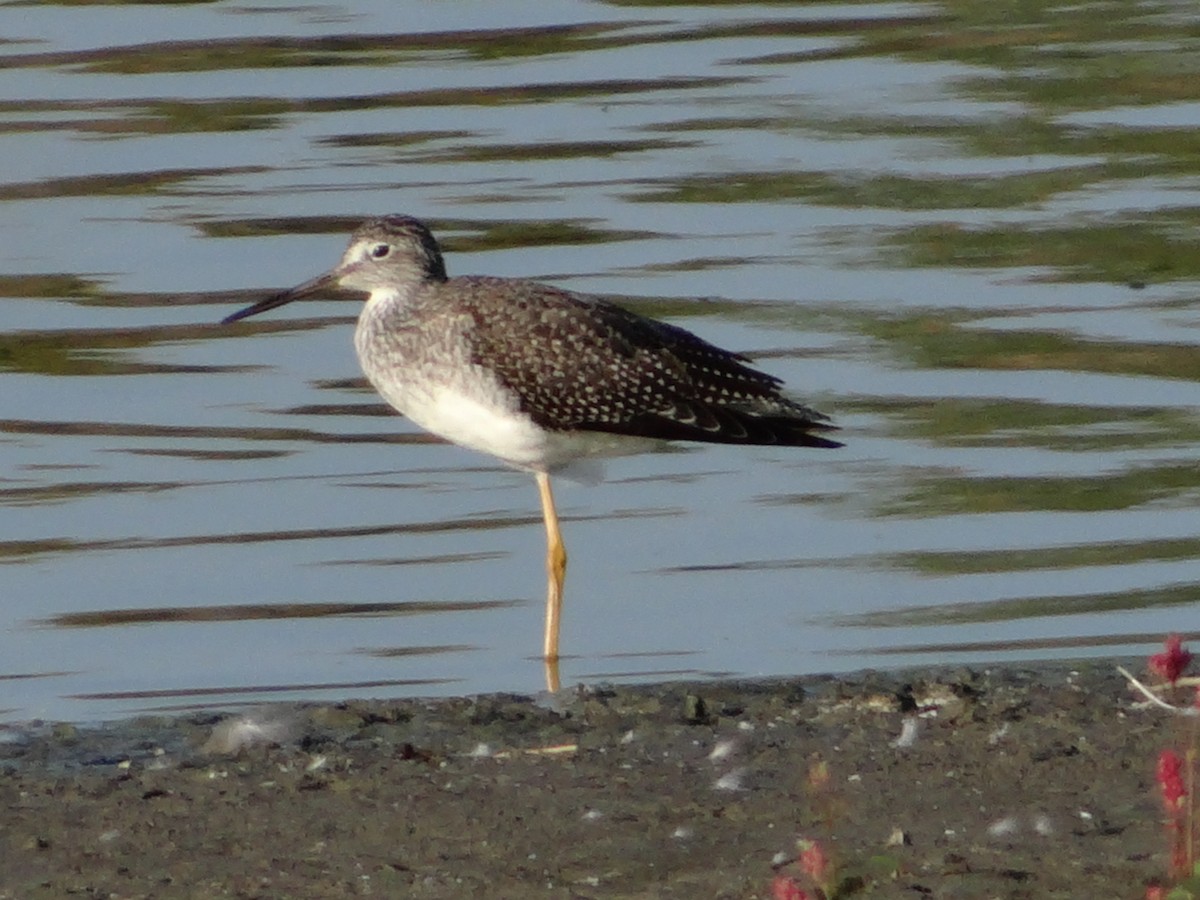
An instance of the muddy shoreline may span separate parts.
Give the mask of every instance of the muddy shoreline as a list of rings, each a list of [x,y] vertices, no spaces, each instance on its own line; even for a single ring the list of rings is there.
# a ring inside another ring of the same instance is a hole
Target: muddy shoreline
[[[1139,897],[1166,867],[1166,845],[1153,783],[1158,750],[1177,742],[1179,721],[1141,705],[1109,659],[1070,663],[891,672],[774,680],[589,687],[548,699],[505,695],[458,699],[377,701],[263,707],[251,713],[139,718],[95,729],[48,725],[10,736],[0,747],[0,898],[143,897],[323,898],[364,897],[769,898],[778,861],[794,856],[798,836],[821,840],[857,897],[968,898]],[[1123,661],[1137,673],[1145,660]]]

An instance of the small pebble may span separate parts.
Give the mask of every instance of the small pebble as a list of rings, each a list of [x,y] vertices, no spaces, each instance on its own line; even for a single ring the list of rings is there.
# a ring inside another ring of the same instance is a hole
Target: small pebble
[[[727,773],[716,780],[713,786],[715,790],[721,791],[734,792],[745,790],[744,782],[746,774],[746,770],[742,768],[737,768]]]

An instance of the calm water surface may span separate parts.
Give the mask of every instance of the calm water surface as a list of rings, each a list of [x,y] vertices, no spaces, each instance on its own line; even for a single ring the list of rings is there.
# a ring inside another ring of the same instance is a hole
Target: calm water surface
[[[240,305],[329,268],[359,219],[392,211],[425,217],[443,239],[451,272],[525,276],[616,297],[753,357],[844,426],[845,450],[694,447],[611,462],[603,485],[559,488],[571,561],[564,626],[563,682],[769,675],[949,661],[972,662],[1143,651],[1165,631],[1195,628],[1200,597],[1200,312],[1196,301],[1200,262],[1200,86],[1195,5],[1086,3],[1030,12],[966,3],[378,3],[0,4],[7,41],[0,51],[0,719],[98,720],[147,710],[299,699],[539,690],[543,536],[532,478],[426,436],[384,408],[360,378],[350,342],[355,302],[309,302],[230,328],[214,324]]]

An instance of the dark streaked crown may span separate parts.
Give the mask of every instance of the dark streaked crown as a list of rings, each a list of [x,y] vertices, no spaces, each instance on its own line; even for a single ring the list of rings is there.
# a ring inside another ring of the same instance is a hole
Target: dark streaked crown
[[[445,281],[447,277],[446,268],[440,246],[428,227],[418,219],[404,215],[390,215],[366,221],[353,232],[350,241],[350,246],[371,242],[389,246],[392,253],[416,263],[424,277],[436,281]]]

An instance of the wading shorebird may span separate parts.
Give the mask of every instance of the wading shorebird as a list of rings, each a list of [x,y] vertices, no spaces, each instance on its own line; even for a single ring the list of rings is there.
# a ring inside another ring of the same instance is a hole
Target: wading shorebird
[[[421,427],[458,445],[486,453],[536,477],[547,536],[548,588],[543,650],[552,689],[556,689],[563,586],[567,561],[549,476],[595,458],[648,451],[664,441],[835,448],[842,445],[823,434],[835,429],[826,416],[783,395],[781,380],[751,367],[747,358],[714,345],[679,327],[641,316],[605,300],[522,279],[475,276],[448,277],[439,244],[424,223],[405,215],[368,220],[354,232],[340,263],[332,271],[238,311],[222,321],[228,324],[302,298],[340,288],[368,293],[356,327],[355,346],[363,372],[384,400]]]

